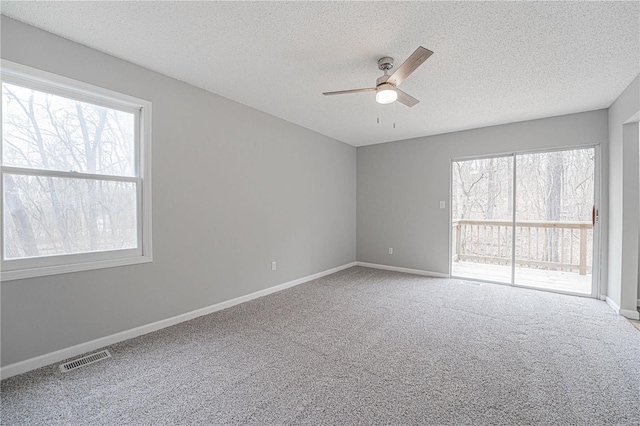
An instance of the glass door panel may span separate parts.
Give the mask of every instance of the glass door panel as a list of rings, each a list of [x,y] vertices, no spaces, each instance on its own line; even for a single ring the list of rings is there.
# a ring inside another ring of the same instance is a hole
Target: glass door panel
[[[512,283],[513,199],[513,156],[457,161],[452,161],[452,217],[451,246],[452,260],[451,275],[457,277],[506,283]]]
[[[592,277],[593,229],[592,214],[594,206],[595,168],[595,148],[516,155],[516,185],[515,265],[514,284],[579,294],[592,294]]]

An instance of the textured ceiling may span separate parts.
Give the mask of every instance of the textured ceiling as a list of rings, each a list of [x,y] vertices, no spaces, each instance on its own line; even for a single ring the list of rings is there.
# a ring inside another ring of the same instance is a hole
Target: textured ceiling
[[[607,108],[640,71],[640,2],[236,2],[1,2],[2,14],[170,76],[356,146],[603,108]],[[377,68],[377,58],[388,55],[395,58],[397,67],[419,44],[435,52],[400,88],[422,101],[412,109],[400,104],[378,106],[373,93],[326,97],[321,92],[373,86],[381,73]]]

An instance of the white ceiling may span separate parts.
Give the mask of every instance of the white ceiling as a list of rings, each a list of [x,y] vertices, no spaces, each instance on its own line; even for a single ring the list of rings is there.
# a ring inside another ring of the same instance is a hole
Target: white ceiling
[[[1,1],[2,14],[186,82],[353,145],[358,146],[608,107],[640,71],[640,2],[228,2],[25,2]],[[419,44],[435,52],[400,88],[422,101],[412,109],[400,104],[378,106],[373,93],[325,97],[321,92],[374,86],[378,76],[377,59],[387,55],[395,58],[397,67]]]

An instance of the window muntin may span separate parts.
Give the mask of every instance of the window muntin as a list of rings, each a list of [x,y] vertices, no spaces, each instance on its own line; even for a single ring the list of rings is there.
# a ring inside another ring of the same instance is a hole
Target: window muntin
[[[15,64],[2,61],[2,142],[0,153],[2,200],[2,280],[12,279],[151,261],[150,232],[150,176],[149,169],[150,103],[96,87]]]

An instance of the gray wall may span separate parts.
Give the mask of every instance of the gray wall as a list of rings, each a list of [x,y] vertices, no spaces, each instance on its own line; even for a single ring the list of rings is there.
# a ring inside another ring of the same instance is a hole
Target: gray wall
[[[600,144],[602,169],[601,230],[602,261],[606,264],[607,231],[607,188],[608,142],[607,109],[582,113],[458,132],[358,148],[357,169],[357,260],[361,261],[449,274],[449,223],[450,159],[464,157],[593,144]],[[446,201],[446,209],[439,209],[440,200]],[[394,247],[394,255],[388,255],[388,247]],[[601,271],[601,276],[606,277],[606,269]]]
[[[241,296],[298,278],[355,261],[356,179],[356,148],[234,102],[34,28],[2,16],[2,58],[152,101],[153,107],[153,221],[154,263],[1,283],[2,365],[6,365]],[[271,260],[278,260],[278,271],[270,272]]]
[[[638,174],[639,162],[637,128],[637,124],[622,125],[634,119],[637,123],[640,109],[640,75],[625,89],[609,109],[610,169],[609,197],[610,201],[609,280],[610,284],[608,296],[623,309],[635,310],[637,298],[640,291],[638,280],[638,201],[640,195],[638,191],[639,179]]]

